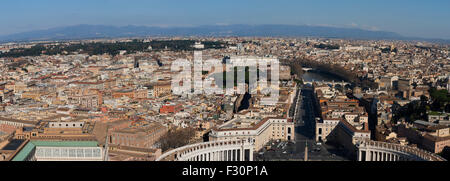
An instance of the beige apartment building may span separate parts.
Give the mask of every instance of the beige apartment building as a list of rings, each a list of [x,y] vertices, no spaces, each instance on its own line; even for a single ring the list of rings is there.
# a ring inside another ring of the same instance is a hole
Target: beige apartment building
[[[329,118],[322,120],[321,121],[320,118],[317,120],[316,121],[316,132],[315,137],[316,135],[316,141],[321,142],[326,142],[328,137],[330,134],[339,123],[340,121],[340,119],[333,119]]]
[[[277,140],[292,141],[295,139],[294,132],[294,123],[291,119],[281,118],[272,118],[268,117],[261,120],[255,119],[235,118],[223,124],[217,128],[213,128],[209,136],[210,141],[233,140],[240,140],[244,139],[254,143],[254,149],[259,150],[264,147],[264,145],[271,140]]]

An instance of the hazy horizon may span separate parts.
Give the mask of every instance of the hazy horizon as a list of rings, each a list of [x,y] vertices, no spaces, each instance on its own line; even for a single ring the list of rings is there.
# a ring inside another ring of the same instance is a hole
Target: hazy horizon
[[[448,20],[450,18],[449,1],[435,0],[429,1],[409,0],[365,2],[344,0],[345,1],[293,1],[287,0],[281,1],[251,0],[242,2],[233,0],[218,2],[214,2],[202,0],[188,1],[169,0],[165,1],[149,1],[135,0],[131,1],[109,0],[85,1],[87,0],[73,1],[44,0],[40,1],[14,0],[5,0],[3,4],[4,10],[0,11],[0,35],[7,35],[24,32],[84,24],[93,25],[125,26],[129,25],[142,26],[177,27],[212,25],[247,24],[253,25],[272,24],[322,26],[394,32],[404,36],[426,38],[450,39],[450,24]]]

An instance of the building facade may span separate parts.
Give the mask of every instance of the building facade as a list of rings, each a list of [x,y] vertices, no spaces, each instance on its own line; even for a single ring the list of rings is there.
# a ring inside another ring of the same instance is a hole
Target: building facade
[[[254,142],[254,150],[259,150],[266,144],[271,140],[279,140],[292,141],[295,139],[294,132],[295,127],[293,121],[289,119],[283,118],[265,118],[261,120],[235,118],[225,123],[217,128],[213,128],[208,138],[212,141],[235,140],[246,140]]]

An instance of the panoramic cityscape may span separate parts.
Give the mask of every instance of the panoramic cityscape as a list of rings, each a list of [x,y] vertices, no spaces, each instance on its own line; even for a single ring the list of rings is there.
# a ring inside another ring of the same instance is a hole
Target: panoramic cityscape
[[[115,1],[55,3],[43,1],[48,7],[67,17],[67,21],[48,12],[37,14],[38,18],[48,18],[49,22],[36,23],[30,14],[10,18],[13,22],[1,18],[0,47],[0,161],[255,161],[448,161],[450,157],[450,31],[448,2],[433,1],[428,2],[405,1],[411,9],[424,8],[412,26],[407,21],[417,16],[408,10],[401,10],[402,16],[393,13],[399,2],[393,3],[380,18],[393,17],[384,22],[372,19],[366,15],[352,18],[325,7],[336,17],[317,15],[314,19],[301,13],[295,16],[289,5],[301,7],[300,2],[284,2],[272,6],[273,12],[262,15],[275,2],[259,1],[245,2],[235,10],[236,16],[212,14],[220,6],[227,8],[236,2],[193,2],[184,8],[193,8],[171,15],[162,13],[157,10],[171,5],[167,2],[138,2],[153,5],[155,13],[145,15],[132,12],[140,7]],[[182,175],[218,175],[215,169],[198,171],[188,166]],[[373,2],[341,2],[371,12]],[[26,5],[9,0],[5,4],[15,8],[0,15],[21,7],[31,8],[35,2]],[[268,175],[272,173],[263,166],[248,169],[257,169],[256,175]],[[102,5],[106,7],[93,15],[95,7]],[[123,12],[113,13],[120,5],[124,8]],[[211,13],[209,17],[197,18],[202,13]],[[315,4],[307,3],[309,7],[321,6],[323,2]],[[79,11],[74,9],[82,4],[87,7]],[[64,5],[70,6],[66,12],[60,12]],[[438,17],[433,21],[427,21],[432,15]],[[335,18],[348,19],[348,24]],[[125,21],[120,23],[110,23],[114,20]],[[419,27],[422,20],[426,27]]]

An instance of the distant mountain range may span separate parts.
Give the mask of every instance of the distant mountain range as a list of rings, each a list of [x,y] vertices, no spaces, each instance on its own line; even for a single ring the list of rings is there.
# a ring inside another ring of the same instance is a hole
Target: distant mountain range
[[[312,37],[335,38],[358,39],[378,39],[401,40],[413,40],[437,42],[446,43],[450,43],[450,40],[438,39],[431,39],[408,37],[403,36],[393,32],[381,31],[373,31],[354,28],[346,28],[300,25],[277,25],[273,24],[263,25],[247,25],[237,24],[235,25],[209,25],[190,27],[164,27],[142,26],[124,26],[120,27],[116,26],[100,25],[79,25],[32,31],[0,36],[0,42],[32,41],[47,40],[66,40],[83,39],[106,38],[135,37],[160,36],[218,36],[222,37],[227,36],[256,36],[261,37],[265,36],[278,37]]]

